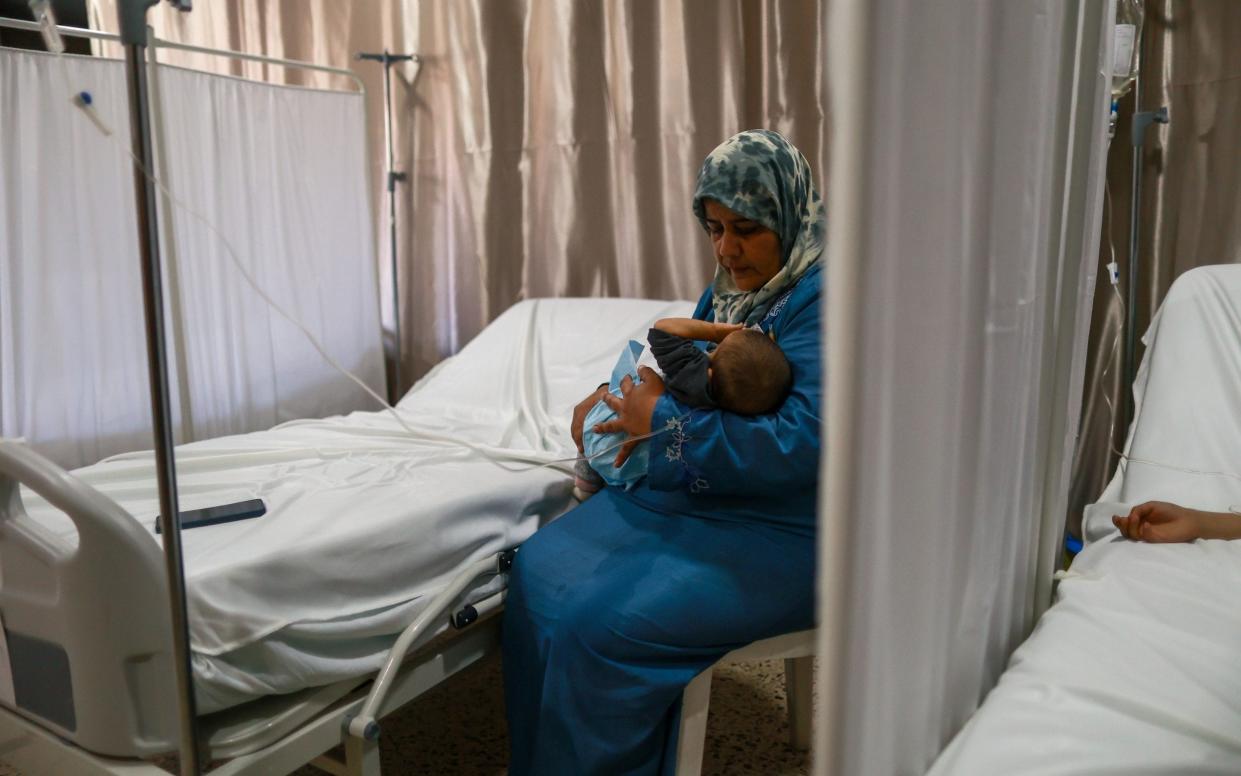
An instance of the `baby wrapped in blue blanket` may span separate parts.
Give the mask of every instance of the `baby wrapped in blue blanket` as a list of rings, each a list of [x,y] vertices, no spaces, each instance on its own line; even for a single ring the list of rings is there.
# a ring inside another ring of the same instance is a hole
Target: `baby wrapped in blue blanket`
[[[791,388],[791,369],[780,347],[761,328],[683,318],[660,319],[647,334],[651,352],[664,375],[665,387],[676,399],[692,408],[716,408],[743,415],[759,415],[777,411]],[[605,483],[626,489],[634,487],[648,471],[649,445],[641,442],[620,468],[614,465],[615,456],[627,437],[624,433],[597,433],[593,428],[616,417],[616,413],[601,400],[590,410],[583,424],[584,459],[578,461],[575,471],[579,498],[585,498]],[[632,340],[620,354],[609,383],[609,392],[621,396],[621,383],[627,374],[635,383],[641,382],[636,367],[644,346]],[[699,347],[699,341],[711,349]]]

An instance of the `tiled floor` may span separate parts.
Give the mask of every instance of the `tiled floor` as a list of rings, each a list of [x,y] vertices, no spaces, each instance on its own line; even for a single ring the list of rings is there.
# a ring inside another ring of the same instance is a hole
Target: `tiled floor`
[[[449,681],[384,721],[380,755],[386,776],[415,773],[448,776],[498,776],[505,772],[507,740],[505,730],[498,655],[492,657]],[[782,661],[764,661],[718,668],[714,677],[703,774],[719,776],[758,774],[765,776],[795,776],[809,773],[808,756],[787,746],[787,718],[785,710]],[[296,772],[297,776],[321,776],[321,771],[307,766]],[[18,776],[18,772],[0,764],[0,776]]]

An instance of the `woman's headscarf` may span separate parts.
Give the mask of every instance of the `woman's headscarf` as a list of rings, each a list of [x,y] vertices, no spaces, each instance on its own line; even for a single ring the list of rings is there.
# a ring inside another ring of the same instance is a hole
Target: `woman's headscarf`
[[[745,292],[738,289],[727,270],[717,265],[713,288],[715,318],[718,322],[753,324],[760,321],[774,302],[819,260],[824,249],[825,217],[821,199],[813,184],[811,169],[803,155],[780,134],[769,130],[749,130],[729,138],[708,155],[700,169],[693,201],[693,212],[708,230],[704,200],[712,199],[731,211],[771,229],[779,236],[782,254],[782,267],[772,279],[755,291]]]

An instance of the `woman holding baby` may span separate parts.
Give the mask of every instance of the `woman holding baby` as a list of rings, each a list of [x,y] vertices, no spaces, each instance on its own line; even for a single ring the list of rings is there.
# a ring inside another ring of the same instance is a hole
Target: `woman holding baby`
[[[759,129],[735,135],[709,154],[700,171],[692,208],[710,238],[717,264],[715,279],[697,304],[694,319],[759,328],[775,342],[789,363],[792,379],[788,395],[774,412],[752,416],[682,404],[651,369],[642,369],[640,382],[626,380],[618,397],[602,386],[582,402],[574,413],[573,434],[581,450],[585,414],[602,399],[616,417],[596,430],[651,438],[621,447],[614,465],[621,466],[639,443],[650,447],[644,477],[627,489],[609,486],[536,534],[518,551],[510,581],[503,626],[505,687],[511,748],[510,775],[670,773],[675,754],[681,692],[691,679],[729,651],[760,639],[813,626],[816,498],[819,465],[821,376],[820,299],[825,227],[823,208],[804,156],[777,133]]]

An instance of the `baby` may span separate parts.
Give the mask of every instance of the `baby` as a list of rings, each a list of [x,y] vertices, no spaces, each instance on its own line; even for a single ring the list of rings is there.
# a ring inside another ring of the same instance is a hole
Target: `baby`
[[[790,389],[792,380],[790,366],[782,351],[768,335],[756,328],[681,318],[660,319],[648,333],[648,342],[659,368],[664,374],[665,389],[680,402],[694,408],[717,408],[743,415],[760,415],[775,411],[782,404]],[[630,489],[646,474],[649,455],[644,444],[619,468],[612,463],[616,450],[610,448],[625,440],[622,434],[597,434],[592,428],[615,417],[615,413],[601,400],[591,411],[584,422],[583,439],[588,459],[579,461],[574,472],[579,498],[589,497],[605,483]],[[699,349],[693,341],[717,343],[708,353]],[[614,377],[610,390],[619,395],[618,378]]]

